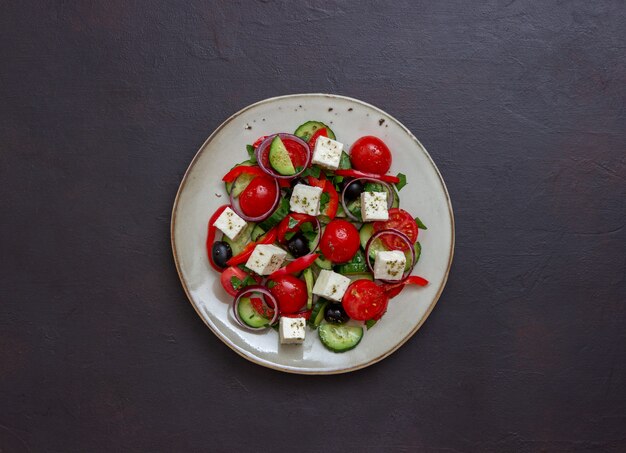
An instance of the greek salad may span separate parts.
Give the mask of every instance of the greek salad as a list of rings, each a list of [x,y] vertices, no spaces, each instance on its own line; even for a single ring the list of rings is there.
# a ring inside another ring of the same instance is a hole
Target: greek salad
[[[308,121],[297,128],[293,134],[279,133],[261,137],[253,144],[247,146],[248,159],[236,165],[222,177],[230,202],[218,208],[209,219],[206,247],[210,264],[221,276],[220,281],[225,291],[234,298],[232,308],[234,318],[242,328],[253,330],[276,329],[282,344],[302,344],[308,332],[316,331],[324,347],[334,352],[345,352],[357,346],[364,335],[364,327],[370,329],[386,312],[390,299],[398,295],[406,285],[426,286],[429,281],[411,274],[420,257],[419,229],[427,229],[421,220],[400,207],[399,191],[407,184],[405,174],[390,175],[392,155],[386,144],[376,136],[364,136],[355,141],[347,152],[330,127],[320,121]]]

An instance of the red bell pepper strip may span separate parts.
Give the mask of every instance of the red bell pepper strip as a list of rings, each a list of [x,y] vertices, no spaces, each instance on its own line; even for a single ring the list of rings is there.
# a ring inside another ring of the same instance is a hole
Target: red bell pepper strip
[[[397,183],[401,180],[396,176],[390,175],[382,175],[364,172],[352,169],[339,169],[334,171],[335,175],[342,176],[357,178],[365,177],[379,180],[390,183]]]
[[[410,276],[402,282],[393,284],[385,284],[384,289],[387,294],[390,298],[397,296],[402,290],[406,285],[412,284],[424,287],[430,283],[427,280],[419,276]]]
[[[310,254],[296,259],[288,264],[287,266],[281,268],[270,274],[269,279],[285,275],[299,272],[311,266],[315,260],[319,257],[319,254]]]
[[[281,178],[277,180],[280,188],[286,188],[290,187],[290,181],[286,179]]]
[[[310,146],[311,151],[314,149],[316,141],[317,141],[318,137],[328,137],[328,134],[326,128],[321,128],[316,131],[311,137],[308,142],[309,148]]]
[[[232,266],[240,264],[245,263],[252,254],[256,246],[260,244],[271,244],[275,242],[277,235],[277,231],[276,226],[262,236],[258,241],[248,243],[244,248],[242,252],[237,255],[230,258],[227,262],[228,266]]]
[[[241,174],[248,174],[260,176],[267,174],[259,167],[253,166],[239,165],[230,170],[222,179],[225,182],[232,182],[236,180]]]
[[[230,205],[224,205],[219,207],[211,217],[208,223],[208,230],[206,243],[206,247],[209,261],[212,267],[217,271],[221,273],[225,270],[220,267],[214,262],[212,254],[212,249],[213,243],[215,239],[217,228],[213,224],[222,213]]]
[[[308,176],[308,181],[311,186],[319,187],[323,189],[323,192],[329,194],[329,200],[324,211],[320,213],[327,216],[331,219],[331,220],[335,218],[338,209],[339,201],[339,196],[334,186],[331,181],[326,179],[321,179],[326,177],[322,175],[320,179],[315,178],[312,176]]]

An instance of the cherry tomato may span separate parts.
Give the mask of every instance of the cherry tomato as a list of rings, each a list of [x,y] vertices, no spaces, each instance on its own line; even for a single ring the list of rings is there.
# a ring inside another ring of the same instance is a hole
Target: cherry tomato
[[[283,275],[273,278],[268,281],[268,288],[277,301],[281,313],[295,313],[299,311],[306,305],[308,296],[305,282],[292,275]]]
[[[262,280],[258,277],[252,276],[241,269],[235,266],[231,266],[222,272],[220,279],[222,285],[225,290],[228,294],[232,296],[236,296],[238,291],[243,288],[234,289],[232,282],[232,278],[235,277],[239,280],[242,281],[249,275],[258,283]]]
[[[384,174],[388,172],[391,166],[392,160],[391,152],[385,143],[380,139],[374,136],[364,136],[355,141],[350,150],[350,158],[352,165],[355,169],[360,171],[378,174]]]
[[[316,131],[311,137],[308,142],[308,144],[311,150],[313,150],[315,146],[316,140],[317,142],[318,137],[328,137],[327,129],[325,128],[321,128]]]
[[[375,231],[380,231],[386,229],[395,229],[405,234],[413,244],[416,242],[418,235],[418,230],[417,225],[413,217],[406,211],[400,208],[389,209],[389,220],[376,222],[373,225]],[[389,248],[393,250],[408,250],[408,245],[401,239],[396,236],[390,235],[382,235],[381,238],[382,242]]]
[[[251,217],[257,217],[263,215],[271,209],[276,199],[277,193],[275,182],[270,176],[265,175],[255,177],[242,192],[239,197],[239,201],[240,207],[243,213]]]
[[[378,319],[384,312],[388,303],[388,298],[383,289],[370,280],[357,280],[349,286],[342,300],[342,304],[344,309],[350,318],[359,321],[366,321],[372,319]]]
[[[284,139],[283,143],[288,153],[292,163],[295,168],[300,167],[304,167],[307,163],[307,154],[304,146],[297,142],[289,139]]]
[[[349,261],[356,253],[360,246],[360,240],[358,231],[353,224],[345,220],[332,220],[326,227],[321,239],[320,247],[321,251],[325,257],[333,262],[338,263]]]
[[[286,233],[291,232],[297,232],[299,229],[301,224],[308,222],[310,222],[312,226],[316,226],[315,225],[314,217],[306,214],[296,213],[289,213],[281,222],[278,227],[277,235],[278,241],[285,244],[285,237]],[[291,229],[289,226],[290,222],[292,225]]]

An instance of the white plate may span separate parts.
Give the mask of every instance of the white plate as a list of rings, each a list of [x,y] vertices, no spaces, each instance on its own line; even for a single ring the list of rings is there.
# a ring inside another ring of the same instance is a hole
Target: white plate
[[[365,367],[383,359],[401,346],[418,330],[434,307],[444,288],[452,260],[454,244],[454,220],[448,193],[440,173],[422,145],[401,123],[380,109],[358,100],[341,96],[321,94],[301,94],[270,98],[251,105],[234,114],[215,130],[202,146],[192,161],[182,181],[174,204],[171,226],[173,254],[181,281],[189,299],[199,315],[213,332],[234,351],[252,362],[281,371],[304,374],[329,374],[347,372]],[[360,344],[353,350],[343,353],[334,353],[323,348],[316,331],[308,329],[305,343],[301,345],[280,345],[277,332],[270,330],[259,333],[250,332],[238,327],[231,313],[231,299],[220,286],[219,275],[210,266],[205,249],[208,220],[217,207],[228,202],[221,178],[233,165],[248,158],[244,145],[253,143],[259,136],[279,132],[293,133],[297,126],[309,120],[323,121],[330,126],[347,150],[358,137],[374,134],[386,142],[393,154],[392,173],[402,172],[407,175],[408,185],[400,191],[401,207],[420,217],[429,230],[420,230],[419,239],[422,245],[422,255],[413,273],[425,277],[431,283],[423,288],[410,286],[390,302],[387,313],[371,330],[366,331]]]

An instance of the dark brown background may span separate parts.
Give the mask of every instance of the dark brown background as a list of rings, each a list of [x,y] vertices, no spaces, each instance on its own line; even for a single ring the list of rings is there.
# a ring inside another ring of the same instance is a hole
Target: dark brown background
[[[233,1],[3,1],[0,6],[0,452],[225,451],[291,450],[296,451],[626,451],[626,205],[626,118],[626,17],[624,1],[539,2],[535,1],[237,2]],[[170,211],[180,179],[198,147],[218,124],[239,108],[266,97],[297,92],[334,92],[369,101],[400,119],[424,142],[448,183],[457,219],[456,255],[448,286],[428,322],[404,347],[383,362],[359,372],[331,377],[305,377],[283,374],[248,363],[222,344],[204,325],[186,299],[175,272],[169,244]]]

